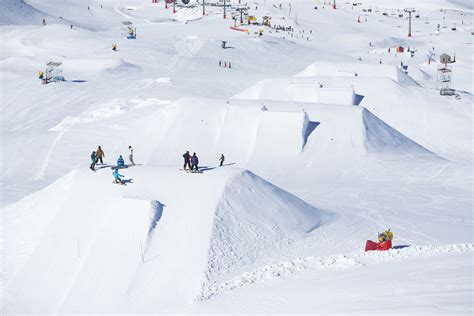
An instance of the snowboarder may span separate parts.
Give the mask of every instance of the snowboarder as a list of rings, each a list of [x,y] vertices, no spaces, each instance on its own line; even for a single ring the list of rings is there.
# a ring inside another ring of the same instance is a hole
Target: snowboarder
[[[131,164],[134,165],[135,165],[134,161],[133,160],[133,150],[132,146],[129,146],[129,159]]]
[[[189,151],[185,151],[187,152],[184,155],[183,153],[184,163],[183,170],[187,170],[186,165],[190,171],[191,167],[190,161],[191,157],[189,153]]]
[[[43,26],[46,26],[46,21],[44,18],[42,21]]]
[[[220,162],[220,167],[222,167],[225,160],[225,158],[223,154],[221,154],[221,156],[219,160]]]
[[[222,65],[222,62],[220,60],[219,62],[219,67],[223,66]]]
[[[44,76],[44,73],[42,71],[38,71],[38,78],[41,80],[43,80]]]
[[[114,42],[112,45],[112,50],[115,51],[117,50],[117,46]]]
[[[123,167],[124,165],[124,160],[122,156],[123,155],[120,155],[117,161],[117,167]]]
[[[94,151],[93,150],[90,157],[92,162],[90,166],[90,169],[94,171],[95,171],[95,165],[97,161],[96,152]]]
[[[125,176],[120,174],[119,175],[118,169],[115,169],[112,173],[112,174],[114,177],[114,183],[120,184],[123,185],[124,183],[124,181],[120,178]]]
[[[105,154],[101,148],[101,146],[98,146],[98,149],[96,151],[97,164],[100,160],[100,164],[103,165],[103,157],[105,157]]]
[[[73,29],[73,25],[71,23],[70,28],[71,29]]]
[[[198,171],[199,173],[198,165],[199,161],[197,155],[196,157],[196,153],[193,153],[192,157],[191,158],[191,171],[193,172],[195,169],[197,173]]]

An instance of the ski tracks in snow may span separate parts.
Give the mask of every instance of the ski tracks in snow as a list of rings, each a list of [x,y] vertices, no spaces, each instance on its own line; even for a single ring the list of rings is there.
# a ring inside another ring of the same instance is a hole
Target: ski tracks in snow
[[[323,257],[316,257],[312,256],[304,258],[298,258],[291,260],[263,266],[247,271],[221,283],[207,281],[203,286],[200,293],[196,298],[197,302],[207,300],[225,291],[230,291],[250,285],[259,282],[263,282],[282,277],[287,277],[296,273],[307,270],[341,270],[345,269],[358,268],[382,262],[394,262],[406,259],[420,257],[433,256],[452,253],[474,252],[474,244],[470,243],[461,244],[434,246],[402,246],[386,251],[357,252],[347,255],[342,255]]]

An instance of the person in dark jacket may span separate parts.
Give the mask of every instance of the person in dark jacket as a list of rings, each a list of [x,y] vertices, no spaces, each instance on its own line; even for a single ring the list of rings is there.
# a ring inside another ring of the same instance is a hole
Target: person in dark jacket
[[[186,152],[187,153],[183,154],[184,162],[183,170],[187,170],[186,165],[190,171],[191,170],[191,166],[190,162],[191,156],[189,152],[190,151],[186,151]]]
[[[225,160],[225,158],[223,154],[221,154],[221,156],[219,160],[220,162],[220,167],[222,167]]]
[[[197,155],[196,157],[196,153],[193,153],[192,157],[191,158],[191,171],[196,170],[197,172],[199,171],[198,166],[199,161]]]
[[[90,166],[91,171],[92,170],[95,170],[95,165],[97,161],[96,154],[96,152],[94,151],[92,152],[90,157],[92,162]]]

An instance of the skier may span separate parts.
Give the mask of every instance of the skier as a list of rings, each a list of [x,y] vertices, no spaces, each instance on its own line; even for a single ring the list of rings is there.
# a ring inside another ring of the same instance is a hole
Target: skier
[[[134,165],[135,165],[134,161],[133,160],[133,150],[132,146],[129,146],[129,159],[131,164]]]
[[[219,160],[220,162],[220,167],[222,167],[225,160],[225,158],[223,154],[221,154],[221,156]]]
[[[189,153],[189,151],[185,151],[187,152],[184,155],[183,153],[184,163],[183,170],[187,170],[186,167],[187,165],[189,170],[192,168],[191,167],[190,161],[191,157]]]
[[[112,50],[115,51],[117,50],[117,46],[114,42],[112,45]]]
[[[100,161],[100,164],[103,165],[103,157],[105,157],[105,154],[101,148],[101,146],[98,146],[98,148],[96,152],[97,163],[98,162]]]
[[[191,158],[191,171],[193,172],[195,169],[197,173],[198,171],[199,173],[198,165],[199,161],[197,155],[196,157],[196,153],[193,153],[192,157]]]
[[[94,151],[92,152],[90,157],[92,162],[90,166],[90,169],[94,171],[95,171],[95,165],[97,161],[96,152]]]
[[[123,167],[124,165],[124,160],[122,156],[123,155],[120,155],[117,161],[117,167]]]
[[[41,80],[43,80],[44,76],[44,73],[42,71],[38,71],[38,78]]]
[[[42,22],[43,26],[46,26],[46,21],[44,18]]]
[[[114,183],[120,184],[123,185],[124,183],[124,181],[120,178],[125,176],[122,176],[124,175],[119,174],[118,169],[115,169],[112,174],[114,177]]]

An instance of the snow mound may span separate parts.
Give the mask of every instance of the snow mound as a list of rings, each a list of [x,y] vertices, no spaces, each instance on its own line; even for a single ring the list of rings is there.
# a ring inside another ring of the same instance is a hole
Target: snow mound
[[[176,157],[180,157],[184,148],[195,151],[203,161],[213,161],[223,153],[233,162],[248,167],[262,167],[270,156],[273,166],[283,167],[288,164],[327,159],[331,161],[344,160],[349,156],[362,158],[369,154],[412,155],[433,155],[430,151],[399,132],[365,108],[357,106],[276,101],[240,100],[235,99],[228,103],[222,100],[185,98],[177,102],[161,108],[151,117],[149,125],[154,130],[145,132],[154,136],[153,142],[157,146],[150,149],[149,162],[155,164],[170,164],[176,161]],[[279,141],[267,141],[275,138]]]
[[[131,63],[129,63],[123,60],[120,60],[116,65],[110,68],[108,68],[104,69],[105,72],[111,74],[119,74],[132,73],[139,72],[143,69],[139,66]]]
[[[131,110],[136,109],[153,106],[162,106],[170,103],[170,101],[153,98],[147,98],[143,99],[139,98],[133,98],[128,100],[119,98],[115,98],[110,101],[96,104],[86,111],[85,111],[78,116],[67,116],[58,124],[50,128],[49,131],[53,131],[58,132],[66,130],[71,127],[77,125],[90,123],[112,118],[131,111]]]
[[[46,19],[49,24],[51,19],[56,20],[57,19],[44,12],[40,11],[28,4],[23,0],[2,0],[0,3],[0,25],[14,25],[31,24],[40,25],[43,19]]]
[[[111,177],[109,170],[100,170],[96,175],[86,171],[76,171],[41,191],[3,210],[6,215],[6,279],[4,312],[52,312],[123,311],[137,312],[166,306],[171,301],[184,303],[198,299],[210,283],[235,276],[255,264],[266,264],[288,245],[305,237],[307,233],[321,225],[328,215],[250,172],[239,169],[225,168],[198,175],[184,173],[175,169],[164,168],[137,167],[121,171],[137,182],[124,187],[109,184]],[[27,217],[28,221],[19,221],[7,214],[25,213],[34,214]],[[195,189],[183,196],[182,182]],[[62,197],[52,206],[51,194],[57,194]],[[28,242],[28,248],[20,247],[22,242]]]
[[[227,273],[232,269],[253,263],[259,258],[268,256],[278,249],[290,244],[296,239],[300,238],[320,225],[324,214],[317,210],[300,199],[262,179],[249,171],[242,171],[232,178],[227,184],[216,211],[216,219],[213,227],[210,244],[208,271],[210,275],[217,273]]]
[[[348,85],[331,85],[321,84],[320,80],[316,78],[284,78],[280,79],[269,79],[260,81],[251,87],[231,97],[235,99],[266,100],[304,102],[355,105],[355,97],[354,89]]]
[[[390,65],[381,64],[377,65],[364,63],[339,63],[317,62],[310,65],[303,71],[295,75],[295,77],[358,77],[387,78],[397,82],[406,81],[406,75],[397,67]],[[389,46],[388,47],[401,45],[402,42],[399,42],[392,38],[393,41],[380,43],[379,45]],[[398,43],[396,45],[392,43]]]

